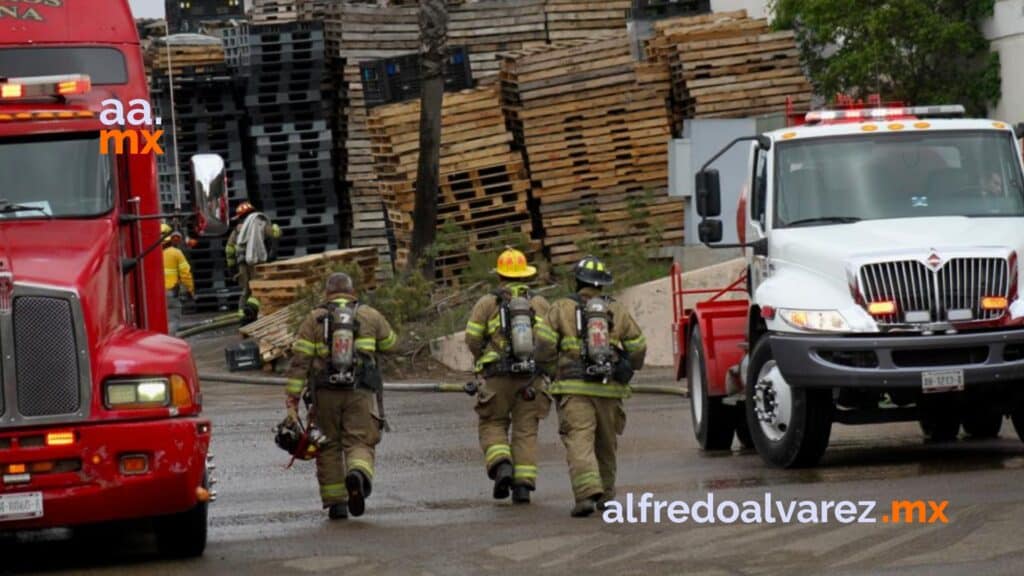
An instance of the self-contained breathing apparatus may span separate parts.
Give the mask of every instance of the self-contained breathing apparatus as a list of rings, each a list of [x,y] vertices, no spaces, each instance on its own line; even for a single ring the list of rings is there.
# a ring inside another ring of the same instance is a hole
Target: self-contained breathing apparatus
[[[589,299],[584,303],[576,297],[576,331],[581,343],[580,349],[583,379],[607,384],[610,378],[622,384],[628,384],[631,380],[634,372],[626,355],[620,350],[615,349],[612,345],[610,336],[613,328],[613,319],[608,300],[602,297],[596,296]]]
[[[494,368],[494,372],[518,375],[529,375],[533,376],[519,389],[524,400],[532,401],[537,397],[533,384],[539,375],[534,358],[535,343],[533,330],[535,314],[530,304],[529,294],[513,294],[506,290],[500,290],[494,293],[499,305],[499,313],[500,330],[504,337],[504,348],[502,357]],[[480,388],[476,381],[465,384],[464,389],[468,395],[475,395]]]
[[[357,312],[360,305],[355,301],[346,301],[343,305],[332,301],[326,307],[328,313],[324,318],[324,340],[330,347],[325,382],[328,387],[346,389],[365,388],[375,393],[378,410],[384,432],[390,430],[384,411],[383,400],[383,380],[379,369],[374,358],[359,352],[356,346],[359,330]]]

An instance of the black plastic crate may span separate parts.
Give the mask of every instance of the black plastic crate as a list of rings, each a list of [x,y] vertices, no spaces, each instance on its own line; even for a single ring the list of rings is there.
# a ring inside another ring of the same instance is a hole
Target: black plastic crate
[[[389,58],[360,63],[360,71],[366,105],[368,109],[376,106],[418,98],[420,94],[420,57],[418,52]],[[474,84],[468,50],[462,46],[451,46],[444,67],[445,91],[455,91],[472,88]]]
[[[269,123],[263,123],[253,120],[252,124],[249,128],[249,135],[255,137],[267,135],[287,134],[310,131],[321,131],[327,129],[327,121],[318,113],[312,113],[314,117],[308,120],[293,120]]]
[[[257,370],[261,368],[261,358],[259,344],[253,340],[245,340],[241,342],[225,348],[225,356],[229,372],[233,372],[245,370]]]

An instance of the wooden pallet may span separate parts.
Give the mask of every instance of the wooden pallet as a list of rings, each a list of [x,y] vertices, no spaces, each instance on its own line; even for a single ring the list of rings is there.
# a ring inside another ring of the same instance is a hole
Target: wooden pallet
[[[272,313],[261,316],[257,321],[241,327],[239,330],[241,334],[257,341],[259,345],[261,358],[264,363],[269,363],[279,358],[290,355],[292,345],[296,339],[294,327],[299,320],[297,317],[300,313],[301,304],[291,304]]]
[[[356,279],[360,290],[373,290],[376,286],[377,251],[373,248],[358,248],[337,250],[258,265],[256,269],[254,279],[250,281],[250,287],[254,296],[261,301],[261,312],[272,313],[295,302],[303,293],[317,284],[340,264],[353,263],[361,268],[363,279]]]
[[[186,72],[200,72],[211,71],[226,64],[224,45],[219,38],[194,35],[176,35],[171,37],[171,44],[170,49],[164,42],[152,42],[145,52],[145,62],[150,70],[166,74],[169,69],[176,75]],[[194,40],[195,44],[183,43]]]

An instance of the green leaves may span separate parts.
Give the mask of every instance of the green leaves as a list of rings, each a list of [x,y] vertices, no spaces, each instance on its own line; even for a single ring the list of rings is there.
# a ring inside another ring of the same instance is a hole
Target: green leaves
[[[907,104],[963,104],[971,115],[985,116],[988,106],[1000,98],[999,54],[989,52],[989,44],[980,31],[980,20],[992,14],[995,0],[861,0],[855,4],[837,0],[772,0],[776,28],[795,28],[801,45],[802,59],[817,92],[829,98],[839,93],[861,98],[877,92],[886,101],[900,101]]]

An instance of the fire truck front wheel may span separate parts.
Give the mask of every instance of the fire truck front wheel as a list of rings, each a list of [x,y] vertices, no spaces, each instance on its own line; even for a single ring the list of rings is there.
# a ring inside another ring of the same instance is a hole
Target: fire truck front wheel
[[[687,355],[687,377],[690,394],[690,409],[695,436],[702,450],[708,451],[727,450],[731,449],[736,423],[736,407],[724,404],[721,397],[709,397],[706,365],[703,345],[699,330],[695,328],[691,333],[689,353]]]
[[[784,468],[807,467],[817,465],[827,447],[831,431],[833,404],[831,389],[825,388],[814,388],[792,387],[787,383],[773,357],[769,338],[763,337],[754,345],[749,364],[745,407],[747,421],[753,442],[758,452],[767,463]]]

